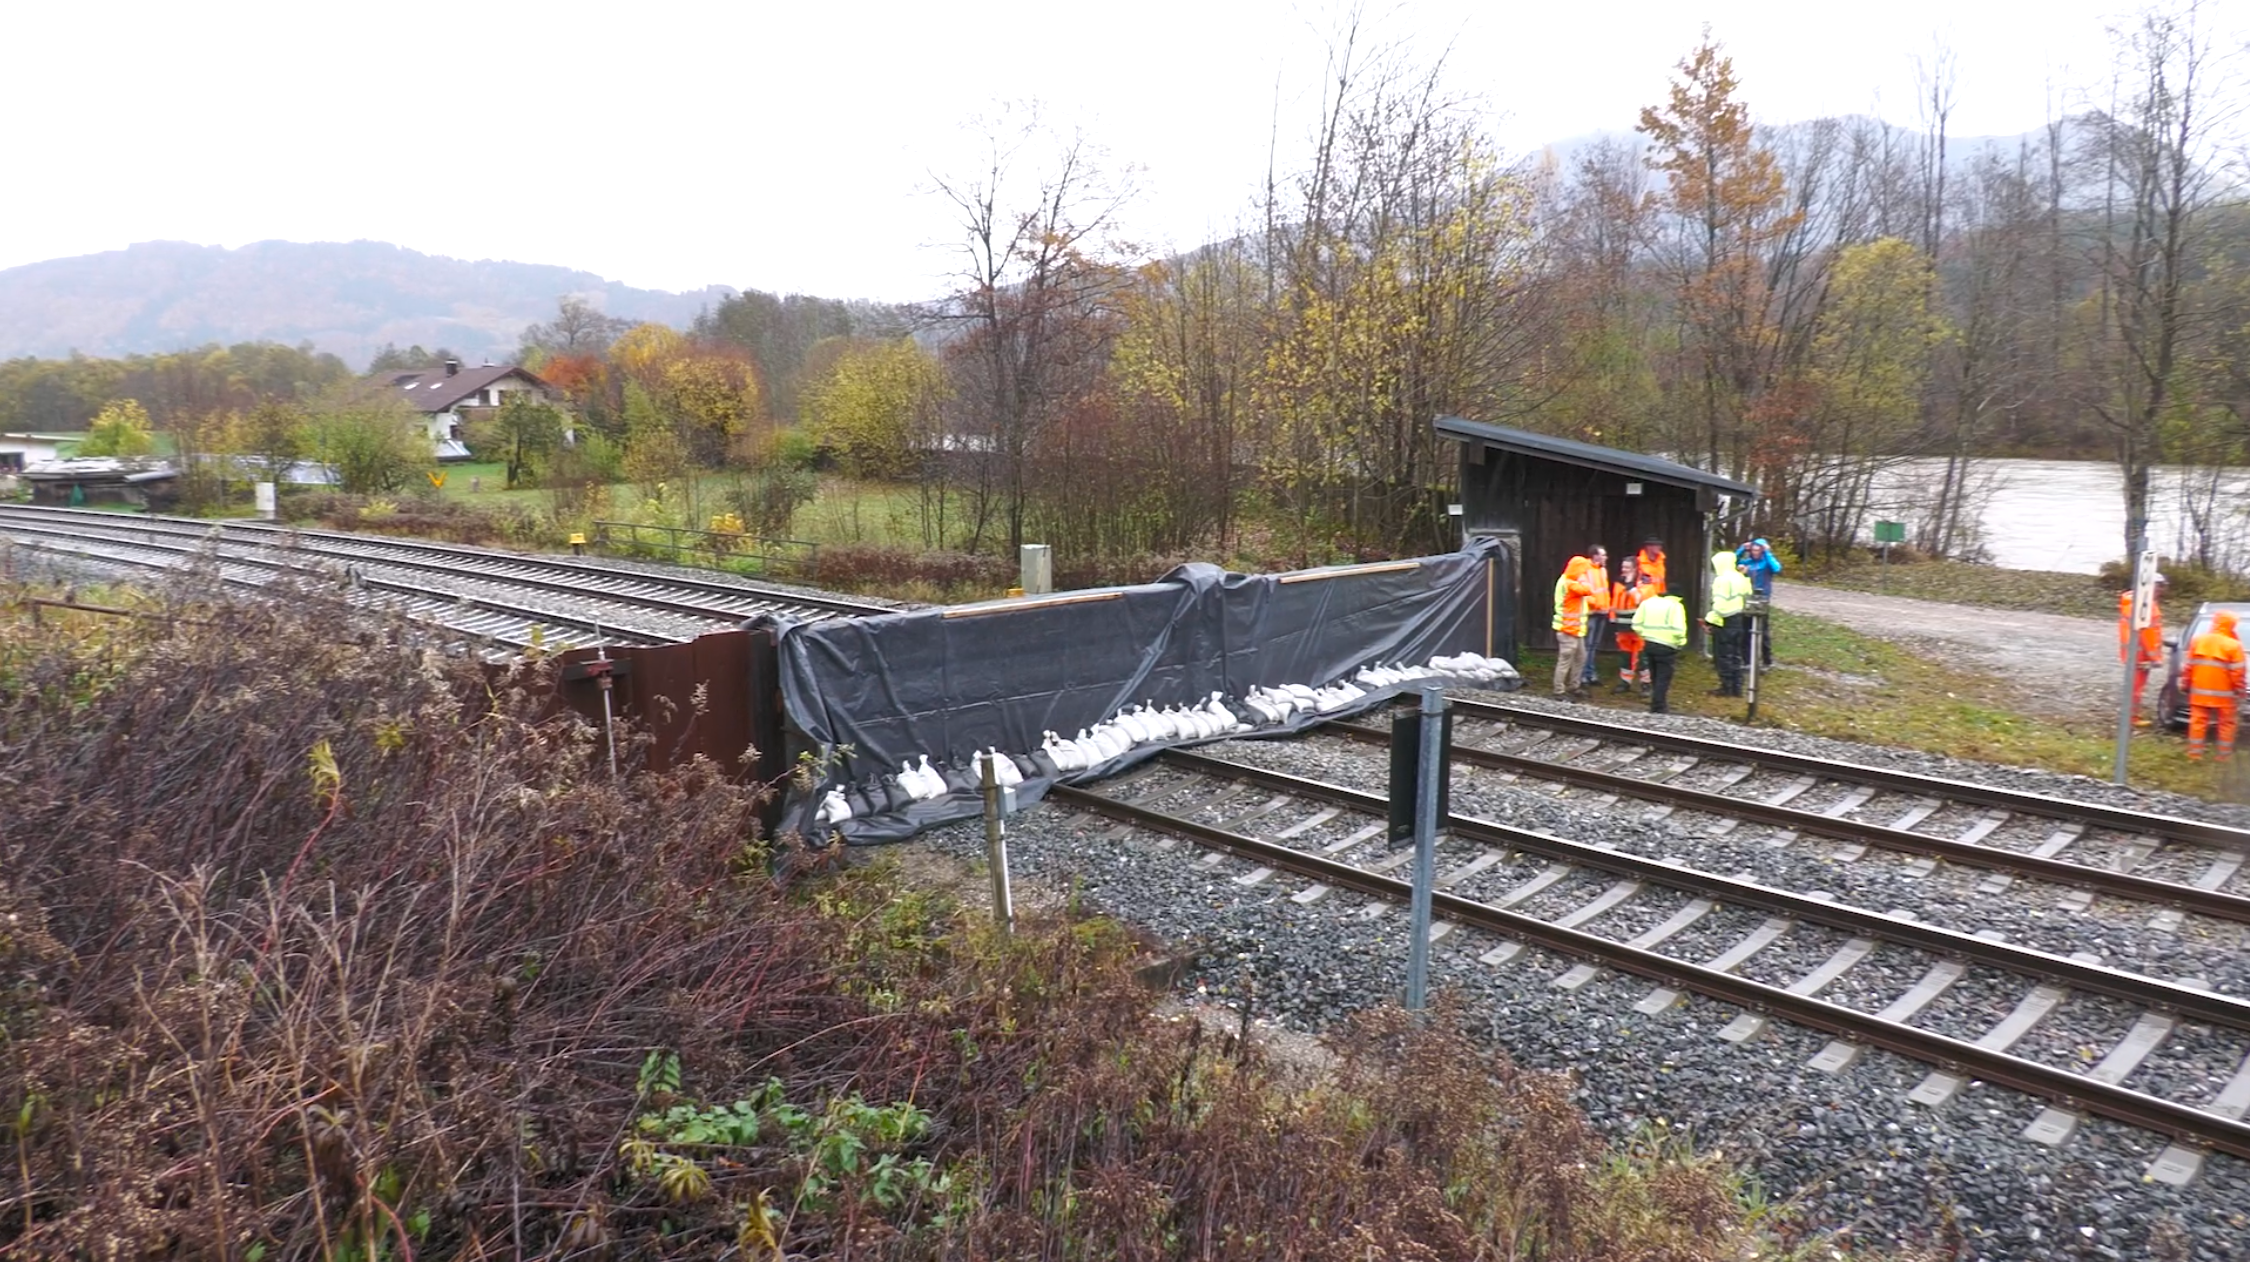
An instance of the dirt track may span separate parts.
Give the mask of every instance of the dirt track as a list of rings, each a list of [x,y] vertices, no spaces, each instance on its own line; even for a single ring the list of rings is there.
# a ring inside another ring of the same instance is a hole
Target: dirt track
[[[2063,718],[2082,719],[2114,714],[2119,680],[2115,625],[2112,621],[1975,607],[1788,583],[1776,583],[1775,603],[1779,608],[1818,617],[1860,632],[1940,655],[1966,666],[2024,682],[2026,709]],[[1789,662],[1786,641],[1777,644],[1780,662]]]

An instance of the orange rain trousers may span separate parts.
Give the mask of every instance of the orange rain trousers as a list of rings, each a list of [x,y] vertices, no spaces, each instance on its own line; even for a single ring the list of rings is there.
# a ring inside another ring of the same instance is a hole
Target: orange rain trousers
[[[2230,702],[2224,705],[2191,705],[2189,709],[2188,759],[2199,760],[2204,756],[2207,730],[2215,728],[2217,750],[2216,758],[2223,761],[2231,759],[2237,735],[2238,715],[2236,706]]]

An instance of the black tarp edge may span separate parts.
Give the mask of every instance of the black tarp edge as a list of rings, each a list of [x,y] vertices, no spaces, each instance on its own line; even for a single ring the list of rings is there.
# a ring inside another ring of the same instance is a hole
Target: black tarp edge
[[[1085,783],[1116,774],[1171,748],[1230,738],[1226,735],[1138,746],[1096,766],[1061,774],[1040,748],[1046,730],[1069,738],[1135,704],[1198,704],[1214,691],[1247,720],[1241,698],[1253,687],[1346,682],[1372,661],[1404,666],[1483,647],[1490,613],[1488,582],[1501,546],[1482,540],[1467,551],[1406,561],[1274,575],[1233,575],[1207,565],[1184,565],[1154,583],[987,604],[782,626],[778,646],[784,712],[819,770],[813,790],[794,789],[784,822],[811,836],[819,797],[831,785],[850,785],[864,814],[825,829],[856,845],[894,841],[982,813],[970,760],[975,750],[996,747],[1013,756],[1025,779],[1014,791],[1019,806],[1038,802],[1052,783]],[[1300,714],[1232,737],[1281,736],[1379,706],[1417,685],[1409,682],[1377,688],[1330,714]],[[951,793],[911,803],[885,780],[925,755],[944,770]]]

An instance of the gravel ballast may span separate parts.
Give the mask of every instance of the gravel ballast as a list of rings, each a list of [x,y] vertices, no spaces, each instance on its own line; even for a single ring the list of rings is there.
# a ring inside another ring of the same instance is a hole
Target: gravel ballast
[[[1907,1100],[1930,1067],[1871,1050],[1833,1076],[1808,1067],[1828,1036],[1775,1021],[1740,1045],[1717,1036],[1739,1013],[1693,996],[1651,1016],[1633,1010],[1651,984],[1607,973],[1573,991],[1551,984],[1576,963],[1532,948],[1502,966],[1478,962],[1496,940],[1458,928],[1433,948],[1433,983],[1459,993],[1473,1022],[1523,1064],[1579,1073],[1581,1103],[1598,1123],[1620,1138],[1659,1118],[1756,1171],[1770,1196],[1800,1203],[1809,1220],[1848,1239],[1957,1247],[1957,1258],[2250,1258],[2250,1164],[2215,1155],[2185,1189],[2145,1179],[2163,1137],[2093,1118],[2057,1148],[2022,1137],[2044,1103],[1975,1081],[1934,1110]],[[1245,887],[1245,861],[1200,862],[1202,852],[1048,804],[1010,823],[1011,866],[1017,883],[1072,888],[1094,906],[1201,955],[1201,966],[1181,984],[1191,995],[1251,1006],[1256,1019],[1310,1032],[1402,991],[1408,921],[1403,908],[1366,916],[1367,900],[1338,891],[1306,905],[1291,899],[1306,883],[1283,875]],[[2018,880],[1999,896],[1976,896],[1974,874],[1900,875],[1903,862],[1875,851],[1854,864],[1827,864],[1816,838],[1772,847],[1772,831],[1747,824],[1708,839],[1709,816],[1680,831],[1680,817],[1643,822],[1641,803],[1601,810],[1589,795],[1457,768],[1454,810],[1800,890],[1826,889],[1840,900],[1969,929],[1996,928],[2021,945],[2096,952],[2112,963],[2169,978],[2200,976],[2227,993],[2250,994],[2240,928],[2192,919],[2177,933],[2148,928],[2148,908],[2101,899],[2084,915],[2057,909],[2053,887]],[[1600,716],[1806,754],[2163,813],[2244,823],[2242,810],[2117,789],[2097,782],[1682,717],[1654,718],[1603,712]],[[2182,1025],[2126,1085],[2204,1104],[2223,1087],[2250,1048],[2250,1032]],[[1232,741],[1204,752],[1379,792],[1386,776],[1381,748],[1318,737],[1290,742]],[[2029,1034],[2017,1050],[2049,1064],[2088,1068],[2139,1015],[2126,1004],[2074,995]],[[1978,965],[1929,1008],[1917,1024],[1973,1040],[2006,1015],[2030,988],[2027,980]],[[1886,943],[1822,991],[1821,998],[1860,1009],[1878,1008],[1913,985],[1933,959]],[[1785,984],[1818,966],[1847,934],[1801,924],[1744,964],[1743,975]],[[1700,961],[1728,948],[1764,917],[1724,905],[1662,944],[1665,954]],[[1677,893],[1651,887],[1583,927],[1619,939],[1653,926],[1681,904]],[[1607,883],[1580,872],[1518,908],[1550,914],[1586,903]],[[1457,891],[1488,900],[1537,872],[1544,862],[1522,857],[1465,882]],[[982,827],[970,823],[930,834],[924,843],[964,859],[983,854]],[[1351,835],[1344,815],[1293,840],[1310,850]],[[1311,809],[1293,802],[1252,829],[1268,837]],[[1337,856],[1366,866],[1383,857],[1380,838]],[[1440,852],[1440,873],[1477,850],[1457,842]]]

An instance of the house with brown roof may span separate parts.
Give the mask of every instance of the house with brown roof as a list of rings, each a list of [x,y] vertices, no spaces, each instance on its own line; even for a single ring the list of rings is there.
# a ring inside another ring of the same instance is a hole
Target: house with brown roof
[[[553,388],[521,366],[485,364],[475,368],[464,368],[460,361],[448,359],[438,368],[415,372],[395,371],[378,377],[389,388],[399,391],[425,420],[439,461],[469,460],[471,453],[464,440],[464,426],[497,410],[511,393],[525,392],[542,401],[554,398]]]

